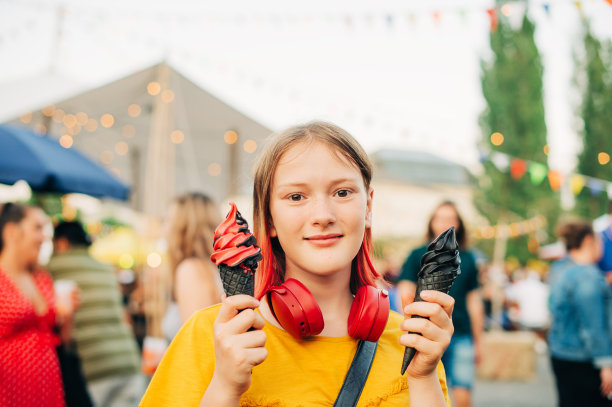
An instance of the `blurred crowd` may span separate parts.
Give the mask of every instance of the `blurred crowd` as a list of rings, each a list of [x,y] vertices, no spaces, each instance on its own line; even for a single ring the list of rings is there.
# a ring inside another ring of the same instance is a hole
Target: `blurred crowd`
[[[164,338],[147,338],[146,298],[141,280],[136,275],[124,276],[114,267],[95,260],[89,253],[91,238],[80,223],[63,221],[52,226],[49,218],[37,207],[5,202],[0,209],[0,406],[18,406],[33,400],[54,400],[57,406],[137,406],[155,366],[145,366],[148,339],[159,355],[193,312],[219,302],[223,291],[217,268],[210,260],[214,230],[221,220],[221,211],[208,196],[197,192],[178,196],[169,207],[165,223],[170,282],[167,292],[168,301],[161,324]],[[455,334],[443,358],[454,406],[472,406],[472,393],[478,366],[494,355],[486,353],[485,338],[488,331],[524,331],[533,333],[535,350],[540,354],[549,353],[561,406],[584,405],[609,405],[612,392],[612,203],[610,207],[610,221],[604,230],[594,230],[590,220],[566,219],[558,226],[558,234],[565,247],[565,254],[554,260],[550,266],[508,266],[500,275],[492,275],[492,267],[482,253],[470,246],[466,226],[454,203],[446,200],[432,212],[421,246],[406,254],[401,267],[387,269],[379,285],[389,290],[392,306],[398,312],[414,299],[421,258],[429,242],[453,225],[460,248],[461,273],[448,293],[456,300],[452,318]],[[42,267],[39,254],[49,227],[53,229],[53,256]]]

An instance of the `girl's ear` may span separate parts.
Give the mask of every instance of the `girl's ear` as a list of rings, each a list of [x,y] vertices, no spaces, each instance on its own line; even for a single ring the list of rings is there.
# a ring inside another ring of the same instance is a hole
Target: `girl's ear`
[[[370,228],[372,224],[372,204],[374,189],[370,185],[369,190],[367,196],[366,209],[366,213],[365,224],[366,228]]]
[[[274,226],[272,219],[270,219],[269,222],[269,227],[270,237],[277,237],[277,232]]]

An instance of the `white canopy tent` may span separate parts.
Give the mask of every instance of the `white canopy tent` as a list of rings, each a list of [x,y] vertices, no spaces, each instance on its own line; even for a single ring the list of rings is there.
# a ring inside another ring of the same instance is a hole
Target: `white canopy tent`
[[[161,215],[174,195],[188,191],[203,191],[219,201],[249,193],[252,182],[251,170],[256,154],[271,130],[234,109],[199,87],[165,63],[161,63],[103,86],[69,97],[65,95],[77,86],[64,79],[59,82],[40,83],[36,88],[45,90],[32,95],[19,95],[27,87],[13,83],[9,86],[0,86],[0,91],[11,98],[6,88],[16,96],[12,98],[31,102],[28,108],[22,103],[7,104],[0,111],[0,120],[24,124],[46,131],[67,147],[76,148],[109,168],[132,187],[132,203],[134,208],[152,215]],[[53,101],[50,94],[55,92],[61,96]]]

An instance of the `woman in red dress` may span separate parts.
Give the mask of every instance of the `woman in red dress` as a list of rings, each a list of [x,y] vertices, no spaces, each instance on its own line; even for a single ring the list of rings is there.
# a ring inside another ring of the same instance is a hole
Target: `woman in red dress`
[[[38,253],[44,240],[43,227],[43,213],[37,208],[8,203],[0,207],[0,406],[25,407],[35,406],[64,407],[65,403],[59,364],[55,347],[61,342],[55,332],[56,316],[54,308],[53,281],[47,273],[37,268]]]

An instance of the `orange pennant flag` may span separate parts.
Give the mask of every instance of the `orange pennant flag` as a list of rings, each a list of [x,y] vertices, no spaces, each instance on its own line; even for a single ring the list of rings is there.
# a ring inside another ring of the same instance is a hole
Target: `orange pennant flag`
[[[549,182],[552,190],[556,191],[560,189],[562,185],[563,179],[563,175],[558,171],[553,170],[549,170],[548,175]]]

